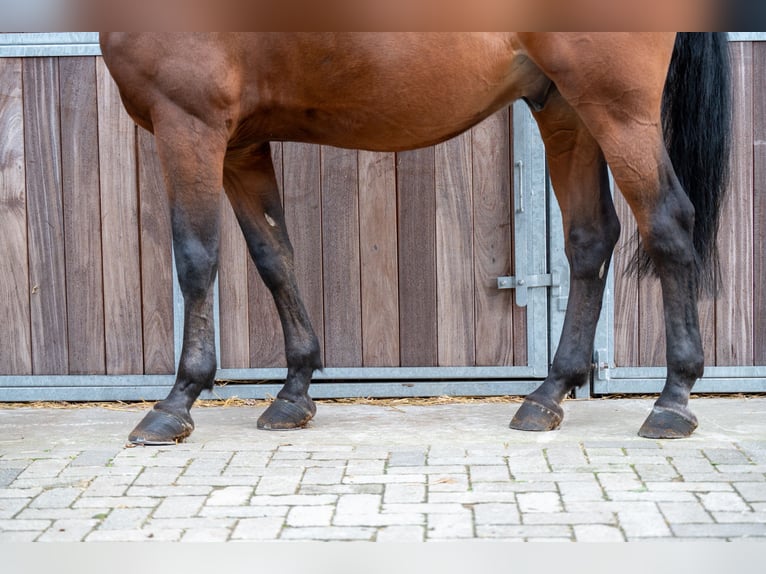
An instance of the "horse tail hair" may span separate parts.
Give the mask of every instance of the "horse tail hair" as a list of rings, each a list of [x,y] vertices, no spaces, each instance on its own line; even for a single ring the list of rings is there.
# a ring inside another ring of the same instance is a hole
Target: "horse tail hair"
[[[693,205],[695,212],[693,240],[696,253],[699,285],[703,290],[715,293],[720,271],[716,243],[720,214],[729,181],[732,119],[731,108],[730,69],[727,34],[723,33],[678,33],[676,38],[662,99],[662,120],[664,137],[669,156],[680,183]],[[649,259],[642,250],[641,261],[638,266],[639,270],[650,270]]]

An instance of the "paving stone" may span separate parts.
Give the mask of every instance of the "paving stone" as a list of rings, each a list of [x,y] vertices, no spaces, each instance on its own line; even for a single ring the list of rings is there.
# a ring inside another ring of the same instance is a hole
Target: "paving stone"
[[[643,538],[662,538],[670,536],[672,533],[660,511],[658,509],[652,512],[648,512],[644,511],[640,512],[620,511],[617,512],[619,523],[628,540]]]
[[[0,519],[10,519],[28,505],[31,499],[29,498],[0,498]]]
[[[523,525],[476,525],[476,537],[483,538],[534,540],[545,538],[557,538],[570,539],[573,535],[571,525],[554,524],[544,525]]]
[[[328,527],[285,527],[281,533],[280,539],[289,540],[335,541],[370,541],[374,540],[377,529],[372,527],[330,526]]]
[[[519,512],[518,505],[511,503],[475,503],[473,506],[475,524],[519,524],[521,520]]]
[[[200,510],[206,499],[202,496],[174,496],[163,499],[155,511],[153,515],[158,518],[170,518],[194,516]]]
[[[711,492],[698,495],[704,507],[710,511],[745,511],[749,509],[743,499],[736,493],[732,492]]]
[[[240,520],[231,535],[231,540],[273,540],[277,539],[284,523],[284,519],[280,517],[264,517],[260,518],[244,518]]]
[[[441,513],[428,513],[427,518],[427,528],[426,533],[427,539],[459,539],[472,538],[475,536],[473,519],[471,511],[467,509],[463,509],[456,513],[443,514]]]
[[[739,481],[733,484],[733,486],[742,497],[745,500],[749,502],[766,502],[766,485],[760,482],[740,482]]]
[[[229,486],[214,490],[204,503],[209,506],[235,506],[247,504],[250,498],[253,494],[253,488],[245,486]]]
[[[31,508],[65,508],[71,506],[75,500],[80,496],[82,490],[77,488],[53,488],[42,493],[29,503]]]
[[[333,467],[329,468],[321,467],[307,468],[302,478],[301,484],[336,484],[342,481],[345,471],[345,467]]]
[[[746,523],[742,524],[677,524],[672,525],[673,532],[676,536],[687,537],[714,538],[730,538],[737,539],[762,538],[766,537],[766,523],[759,523],[755,524]]]
[[[530,513],[541,512],[545,513],[558,512],[563,509],[560,494],[553,492],[527,492],[527,493],[518,493],[517,498],[519,509],[522,513]]]
[[[83,540],[86,536],[97,524],[97,520],[89,520],[64,519],[57,520],[36,540],[51,542],[75,542]]]
[[[335,506],[305,506],[301,507],[292,507],[288,513],[286,519],[286,525],[293,527],[316,526],[330,526],[335,512]]]
[[[185,530],[181,538],[181,542],[191,542],[195,543],[202,542],[224,542],[228,540],[231,535],[231,530],[226,528],[193,528]]]
[[[407,484],[389,483],[385,487],[383,502],[390,503],[419,503],[426,501],[426,489],[425,485],[419,484]]]
[[[507,466],[483,466],[473,465],[469,467],[469,474],[471,482],[505,482],[510,480],[510,474]]]
[[[420,449],[416,450],[392,451],[388,460],[388,467],[403,466],[425,466],[426,462],[426,449]]]
[[[379,529],[375,539],[378,542],[399,542],[403,543],[410,542],[423,542],[425,539],[425,526],[413,525],[401,526],[403,525],[397,525],[393,526],[386,526]]]
[[[6,487],[10,485],[22,472],[23,468],[12,468],[0,468],[0,487]]]
[[[667,521],[670,523],[708,523],[713,522],[711,515],[699,502],[658,502],[657,505]]]
[[[614,526],[599,524],[575,524],[573,527],[575,539],[579,542],[621,542],[626,540],[622,532],[618,527]]]

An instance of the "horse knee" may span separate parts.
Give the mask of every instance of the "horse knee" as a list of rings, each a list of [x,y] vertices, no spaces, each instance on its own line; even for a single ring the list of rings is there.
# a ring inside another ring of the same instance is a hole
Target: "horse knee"
[[[208,293],[217,273],[218,255],[217,241],[211,243],[198,240],[188,240],[181,242],[176,242],[174,246],[174,252],[180,287],[184,297],[192,299],[204,299]]]
[[[693,263],[696,257],[693,243],[694,209],[690,201],[683,197],[666,208],[658,211],[650,221],[649,228],[644,235],[644,243],[647,252],[656,265],[661,266],[668,262],[684,265],[689,265]]]
[[[570,229],[567,238],[566,253],[570,263],[572,278],[591,279],[595,277],[603,279],[607,270],[609,261],[620,234],[620,222],[615,218],[599,228],[574,227]]]

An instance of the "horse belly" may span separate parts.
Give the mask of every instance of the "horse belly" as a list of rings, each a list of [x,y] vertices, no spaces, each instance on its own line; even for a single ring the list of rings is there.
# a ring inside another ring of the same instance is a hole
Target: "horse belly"
[[[498,34],[469,35],[463,34],[422,35],[400,34],[377,35],[334,36],[332,46],[318,45],[317,36],[309,39],[316,44],[301,47],[300,56],[288,50],[280,54],[282,69],[294,72],[260,84],[258,106],[261,110],[250,115],[250,121],[262,124],[270,139],[290,140],[380,151],[395,151],[427,146],[443,141],[466,130],[513,100],[537,89],[537,85],[547,81],[536,66],[515,51],[507,39]]]

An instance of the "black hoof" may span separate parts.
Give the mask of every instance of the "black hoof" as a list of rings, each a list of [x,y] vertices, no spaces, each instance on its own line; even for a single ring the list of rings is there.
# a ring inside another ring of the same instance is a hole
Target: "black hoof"
[[[257,424],[258,428],[264,430],[288,430],[302,428],[311,420],[316,412],[316,406],[311,398],[307,397],[307,403],[301,404],[279,398],[275,399],[272,403],[259,418]]]
[[[666,439],[685,438],[690,436],[698,426],[696,417],[687,409],[671,409],[654,405],[652,411],[643,424],[638,433],[640,437],[655,439]]]
[[[144,446],[171,445],[182,441],[191,434],[195,425],[189,416],[183,417],[153,408],[135,428],[130,434],[128,439],[130,446]]]
[[[539,403],[527,398],[518,410],[510,423],[510,428],[517,430],[530,431],[547,431],[556,430],[562,422],[564,413],[562,408],[556,404],[552,404],[544,406]]]

